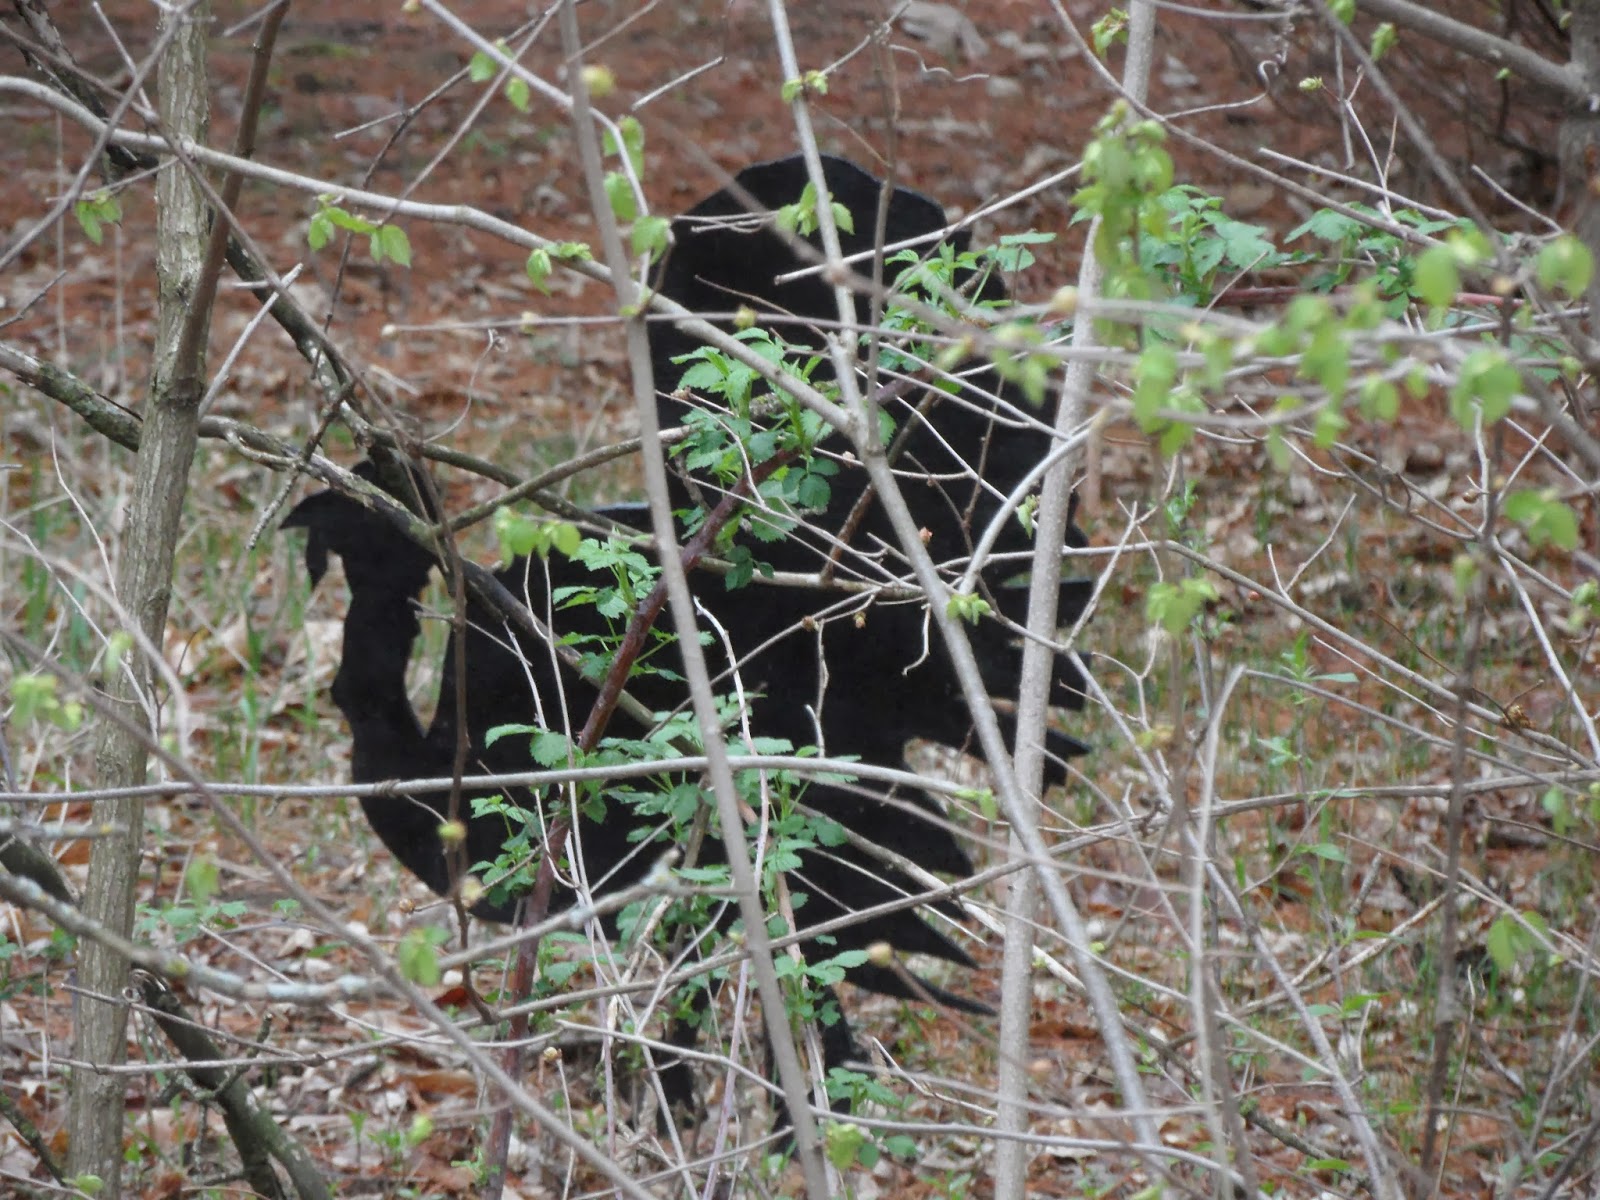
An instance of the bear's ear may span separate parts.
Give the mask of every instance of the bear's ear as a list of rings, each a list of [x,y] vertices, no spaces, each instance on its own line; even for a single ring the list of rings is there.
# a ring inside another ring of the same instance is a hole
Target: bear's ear
[[[439,515],[421,469],[394,451],[375,451],[374,456],[364,459],[352,468],[353,474],[387,492],[407,508],[432,522],[439,521]]]
[[[433,553],[417,544],[385,514],[368,508],[362,499],[331,489],[309,495],[285,517],[279,528],[301,528],[309,531],[304,560],[313,586],[318,584],[328,569],[330,555],[339,556],[346,579],[352,590],[376,590],[394,596],[415,596],[425,588],[435,563]]]

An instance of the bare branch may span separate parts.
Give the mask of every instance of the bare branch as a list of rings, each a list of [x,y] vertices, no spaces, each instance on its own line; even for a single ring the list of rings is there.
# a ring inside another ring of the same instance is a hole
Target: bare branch
[[[1364,14],[1412,30],[1492,66],[1508,70],[1531,83],[1555,93],[1570,104],[1586,101],[1590,94],[1579,72],[1571,66],[1554,63],[1521,45],[1455,19],[1435,9],[1403,0],[1361,0],[1360,11]]]

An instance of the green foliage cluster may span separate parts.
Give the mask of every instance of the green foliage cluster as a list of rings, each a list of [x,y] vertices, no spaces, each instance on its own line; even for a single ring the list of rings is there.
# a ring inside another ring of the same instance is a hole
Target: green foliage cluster
[[[335,196],[319,196],[319,207],[312,217],[308,230],[308,242],[313,250],[320,250],[332,241],[337,230],[368,236],[370,256],[376,264],[389,260],[407,268],[411,265],[412,255],[408,237],[399,226],[387,223],[377,224],[350,212],[334,203]]]
[[[468,76],[473,83],[484,83],[492,81],[505,70],[506,76],[503,91],[507,101],[520,112],[528,113],[531,102],[531,90],[526,80],[510,72],[511,50],[503,38],[494,43],[498,54],[492,55],[484,51],[477,51],[469,61]]]
[[[1517,261],[1510,240],[1494,241],[1465,221],[1355,204],[1314,213],[1277,245],[1267,229],[1227,217],[1219,200],[1187,184],[1175,184],[1161,126],[1114,108],[1098,127],[1084,158],[1084,185],[1075,196],[1076,220],[1096,220],[1092,249],[1104,267],[1106,297],[1145,306],[1145,312],[1101,322],[1104,339],[1136,353],[1129,375],[1132,416],[1165,455],[1182,451],[1241,367],[1281,361],[1295,382],[1266,414],[1261,435],[1270,461],[1285,471],[1294,459],[1287,440],[1304,425],[1314,448],[1327,449],[1350,428],[1350,408],[1369,421],[1394,424],[1407,400],[1423,398],[1437,378],[1432,359],[1407,355],[1393,323],[1420,305],[1435,330],[1462,324],[1461,295],[1467,275],[1489,275],[1499,297],[1531,284],[1556,297],[1580,298],[1593,275],[1593,260],[1581,241],[1558,235]],[[1451,417],[1467,432],[1503,421],[1528,386],[1530,369],[1544,381],[1579,369],[1556,341],[1532,328],[1532,306],[1517,306],[1508,331],[1485,327],[1449,371],[1448,395]],[[1276,317],[1248,332],[1201,316],[1225,288],[1266,272],[1296,279],[1299,290]],[[1572,550],[1578,541],[1577,515],[1563,498],[1548,490],[1521,490],[1507,495],[1503,512],[1526,530],[1531,543]],[[1192,618],[1203,599],[1192,586],[1164,585],[1152,596],[1151,619],[1170,627]]]
[[[117,224],[121,221],[121,206],[114,192],[104,189],[99,189],[85,195],[74,204],[74,214],[85,234],[96,246],[102,244],[105,226]]]

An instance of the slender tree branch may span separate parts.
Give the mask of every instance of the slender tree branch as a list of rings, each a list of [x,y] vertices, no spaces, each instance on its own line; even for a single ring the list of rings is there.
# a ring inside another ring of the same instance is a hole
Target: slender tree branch
[[[358,190],[247,160],[183,139],[171,145],[162,137],[112,129],[75,102],[34,81],[12,76],[0,76],[0,91],[28,95],[114,143],[141,150],[159,152],[169,149],[198,163],[313,195],[334,194],[344,203],[386,214],[475,230],[527,250],[556,248],[557,243],[467,205],[440,205],[398,200],[394,197]],[[651,310],[669,316],[680,329],[756,371],[761,378],[782,388],[834,427],[848,426],[851,417],[821,393],[758,354],[742,341],[654,291],[647,299]],[[609,270],[589,260],[561,258],[562,267],[603,283],[612,283]]]
[[[1508,70],[1530,83],[1552,91],[1569,103],[1583,102],[1591,96],[1581,74],[1570,65],[1554,63],[1521,45],[1455,19],[1438,10],[1404,0],[1359,0],[1362,16],[1369,16],[1421,34],[1451,48],[1495,67]]]
[[[1018,807],[1032,805],[1042,789],[1044,732],[1053,692],[1057,656],[1054,642],[1063,548],[1071,515],[1071,475],[1079,456],[1064,457],[1047,472],[1042,483],[1030,584],[1027,627],[1018,692],[1017,743],[1014,747]],[[1034,873],[1014,876],[1007,897],[1001,992],[1001,1057],[999,1066],[997,1130],[1020,1136],[1028,1129],[1026,1051],[1032,1023],[1033,930],[1039,883]],[[1070,938],[1078,971],[1087,984],[1099,1027],[1111,1054],[1125,1106],[1139,1111],[1147,1107],[1107,983],[1076,938]],[[1070,444],[1086,421],[1088,396],[1094,379],[1095,322],[1080,315],[1073,328],[1073,349],[1084,353],[1069,362],[1062,384],[1055,424],[1055,434]],[[1130,4],[1129,50],[1121,86],[1137,104],[1146,98],[1155,27],[1155,5],[1148,0]],[[1008,1139],[996,1143],[996,1200],[1021,1200],[1027,1189],[1027,1154],[1024,1142]],[[1009,856],[1014,861],[1033,857],[1043,847],[1031,814],[1007,814],[1012,821]],[[1101,291],[1101,269],[1093,251],[1085,252],[1078,281],[1079,298],[1093,305]],[[1063,893],[1056,905],[1067,910],[1063,930],[1072,933],[1070,902]],[[1146,1121],[1140,1140],[1153,1144],[1154,1130]],[[1092,225],[1085,246],[1094,244]]]
[[[256,1192],[270,1200],[282,1200],[284,1193],[269,1160],[280,1162],[301,1200],[331,1200],[332,1195],[317,1166],[298,1141],[288,1135],[267,1111],[258,1105],[241,1071],[206,1064],[224,1056],[204,1028],[186,1014],[176,994],[154,975],[144,974],[135,981],[158,1026],[185,1061],[181,1068],[195,1084],[206,1091],[219,1108],[240,1161],[245,1179]]]

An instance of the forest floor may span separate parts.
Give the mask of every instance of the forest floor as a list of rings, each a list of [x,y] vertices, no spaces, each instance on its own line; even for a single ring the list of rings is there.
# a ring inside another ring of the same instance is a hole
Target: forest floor
[[[1414,1160],[1428,1051],[1430,874],[1441,865],[1449,746],[1371,721],[1388,684],[1365,672],[1345,703],[1292,704],[1260,678],[1241,683],[1218,789],[1229,800],[1295,795],[1287,806],[1245,806],[1221,829],[1278,953],[1309,977],[1317,1004],[1384,997],[1360,1023],[1338,1024],[1387,1148]],[[306,246],[311,196],[250,183],[239,215],[279,272],[302,265],[293,291],[365,373],[399,424],[526,475],[635,429],[621,336],[612,324],[571,321],[605,311],[604,289],[558,275],[546,296],[523,274],[523,254],[450,224],[410,226],[410,268]],[[1051,5],[1032,0],[918,6],[890,39],[871,38],[884,5],[832,0],[790,6],[804,66],[838,64],[816,106],[821,147],[876,167],[963,215],[1071,168],[1111,103]],[[421,110],[397,141],[394,115],[466,65],[471,52],[435,18],[371,0],[292,10],[279,46],[256,157],[283,170],[443,205],[466,204],[558,240],[594,237],[568,123],[536,99],[528,113],[462,84]],[[164,719],[172,743],[204,778],[302,789],[348,778],[347,732],[325,693],[339,653],[340,589],[308,590],[297,543],[272,531],[282,478],[213,441],[197,457],[165,648],[175,682]],[[1193,486],[1186,519],[1216,558],[1256,581],[1306,563],[1305,602],[1370,648],[1434,680],[1448,679],[1460,632],[1450,584],[1454,543],[1315,468],[1276,475],[1257,440],[1201,440],[1172,469],[1134,429],[1107,429],[1084,523],[1096,545],[1117,543],[1133,519]],[[244,1002],[192,990],[191,1012],[252,1062],[252,1084],[346,1195],[468,1196],[487,1093],[422,1017],[384,995],[312,1009]],[[1195,138],[1172,143],[1178,178],[1220,198],[1228,215],[1280,239],[1312,213],[1315,195],[1371,200],[1371,192],[1265,157],[1266,151],[1444,203],[1380,107],[1342,124],[1332,94],[1296,87],[1305,77],[1339,78],[1340,65],[1313,30],[1203,13],[1164,10],[1151,103]],[[615,112],[647,95],[644,188],[654,212],[681,212],[743,165],[794,151],[766,7],[742,0],[583,4],[590,58],[616,73]],[[8,471],[0,473],[0,619],[74,671],[95,672],[104,639],[78,606],[116,561],[132,460],[37,394],[13,388],[0,414]],[[0,339],[66,367],[129,409],[141,407],[155,323],[153,193],[143,184],[122,192],[122,221],[97,244],[64,219],[0,276]],[[366,964],[280,907],[284,892],[193,796],[152,804],[139,934],[248,977],[324,982]],[[1537,1107],[1564,1064],[1555,1046],[1569,1025],[1587,1037],[1589,1008],[1564,985],[1484,970],[1460,1074],[1440,1193],[1489,1194],[1536,1124],[1535,1145],[1581,1128],[1582,1101]],[[384,855],[353,804],[289,792],[230,802],[295,877],[385,947],[449,915]],[[1476,166],[1520,202],[1551,207],[1553,114],[1458,62],[1407,43],[1393,75],[1454,166]],[[1496,900],[1467,914],[1467,944],[1479,960],[1496,911],[1535,911],[1581,940],[1591,931],[1592,846],[1552,834],[1538,788],[1476,794],[1465,868]],[[0,906],[0,1085],[61,1151],[72,1015],[69,955],[41,917]],[[1072,730],[1097,746],[1090,785],[1052,803],[1052,837],[1105,828],[1107,796],[1140,812],[1151,802],[1139,755],[1195,715],[1151,685],[1143,595],[1160,565],[1146,556],[1112,578],[1084,642],[1139,680],[1118,693],[1157,741],[1125,744],[1105,714],[1087,713]],[[1353,1153],[1326,1084],[1240,1050],[1238,1067],[1260,1120],[1249,1135],[1260,1177],[1285,1195],[1343,1194]],[[1160,983],[1137,1000],[1149,1026],[1183,1030],[1184,980],[1168,937],[1139,929],[1174,875],[1140,866],[1122,836],[1104,836],[1077,855],[1076,895],[1123,969]],[[993,1087],[993,1030],[932,1009],[855,995],[848,1002],[883,1055],[921,1082],[899,1098],[901,1119],[959,1125],[965,1086]],[[179,1086],[157,1031],[134,1021],[132,1097],[129,1185],[150,1198],[193,1194],[215,1161],[220,1120]],[[1115,1139],[1117,1096],[1082,998],[1043,971],[1036,986],[1033,1070],[1045,1133]],[[1353,661],[1246,586],[1224,583],[1207,668],[1216,682],[1230,665],[1343,680]],[[86,157],[82,132],[7,96],[0,190],[0,248],[31,230]],[[303,444],[319,423],[319,398],[294,347],[267,322],[247,339],[211,409]],[[563,1057],[541,1061],[529,1083],[641,1176],[661,1167],[596,1070],[595,1004],[563,1027]],[[1389,427],[1353,427],[1348,443],[1447,504],[1471,493],[1473,447],[1430,396]],[[889,1155],[848,1175],[856,1196],[986,1196],[991,1145],[973,1131],[925,1135],[914,1161]],[[1082,241],[1067,175],[979,221],[975,240],[1030,229],[1057,234],[1016,289],[1033,300],[1075,280]],[[1519,722],[1554,731],[1570,720],[1526,631],[1492,620],[1477,686]],[[92,786],[91,730],[27,726],[8,732],[17,790],[54,793]],[[1122,1160],[1063,1143],[1033,1159],[1031,1196],[1130,1195],[1146,1182]],[[213,143],[230,140],[250,60],[252,6],[216,4]],[[535,1133],[515,1147],[513,1197],[579,1195],[598,1185]],[[1145,1066],[1172,1145],[1203,1148],[1211,1130],[1187,1109],[1187,1076],[1153,1051]],[[66,40],[90,70],[123,82],[122,53],[84,6],[58,6]],[[249,294],[225,289],[212,328],[211,363],[226,359],[257,313]],[[104,16],[138,61],[154,40],[148,4],[107,0]],[[1221,972],[1239,1013],[1272,989],[1243,945]],[[34,1150],[0,1129],[0,1193],[40,1174]],[[582,502],[637,495],[627,460],[572,485]],[[491,38],[513,32],[508,7],[474,0],[452,11]],[[951,986],[997,1001],[998,937],[971,943],[988,970]],[[546,80],[560,75],[553,26],[525,59]],[[1419,794],[1363,803],[1329,798],[1382,784],[1415,784]],[[1256,178],[1240,162],[1279,168],[1309,190],[1299,195]],[[88,843],[62,843],[58,859],[80,885]],[[89,807],[59,804],[29,816],[81,821]],[[1072,0],[1063,6],[1086,32],[1100,7]],[[1474,196],[1498,216],[1516,207],[1478,184]],[[194,863],[221,864],[215,886],[196,889]],[[1394,935],[1370,960],[1357,930]],[[1270,1009],[1265,1032],[1288,1038],[1293,1021]],[[437,663],[442,634],[431,626],[420,660]],[[484,493],[455,477],[452,506]],[[760,1185],[782,1193],[796,1182],[780,1172]],[[437,168],[429,157],[461,131]]]

